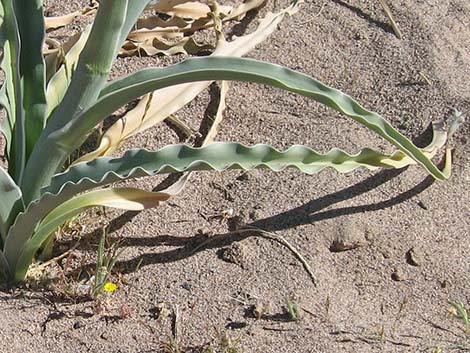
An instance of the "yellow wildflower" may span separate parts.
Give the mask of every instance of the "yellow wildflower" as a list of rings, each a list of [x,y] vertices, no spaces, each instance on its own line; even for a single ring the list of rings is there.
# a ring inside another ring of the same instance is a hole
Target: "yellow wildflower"
[[[103,288],[105,292],[113,292],[117,289],[117,285],[114,283],[110,282],[106,282]]]

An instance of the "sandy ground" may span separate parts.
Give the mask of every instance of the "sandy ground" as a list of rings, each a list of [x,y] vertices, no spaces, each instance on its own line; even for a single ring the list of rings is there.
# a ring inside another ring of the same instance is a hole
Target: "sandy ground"
[[[465,123],[457,135],[453,176],[448,182],[435,182],[416,166],[398,171],[358,171],[344,176],[328,170],[316,176],[306,176],[292,170],[277,174],[267,171],[196,174],[183,194],[160,208],[139,213],[108,211],[105,219],[94,212],[83,218],[82,243],[60,263],[63,268],[75,268],[63,279],[59,266],[50,272],[55,285],[4,287],[0,293],[0,338],[4,352],[201,352],[211,346],[214,352],[310,353],[319,352],[470,352],[470,339],[461,320],[449,312],[449,301],[460,300],[469,308],[470,198],[469,124]],[[277,32],[248,56],[277,63],[304,72],[352,95],[370,109],[382,114],[406,135],[424,143],[429,136],[423,133],[431,121],[450,117],[453,108],[470,112],[470,5],[467,0],[393,1],[392,9],[404,37],[401,41],[394,35],[378,1],[339,0],[307,1],[299,13],[283,22]],[[388,145],[357,124],[309,100],[263,86],[233,83],[229,92],[228,107],[219,140],[235,140],[250,144],[265,142],[281,148],[298,142],[325,151],[334,146],[354,152],[365,146],[390,149]],[[82,263],[81,279],[93,265],[100,225],[109,223],[123,250],[113,278],[120,285],[117,291],[93,302],[78,296],[66,295],[67,282],[73,284]],[[244,223],[283,236],[309,262],[317,281],[316,287],[298,259],[281,243],[252,233],[242,237],[229,232]],[[178,139],[164,125],[141,134],[126,145],[155,149]],[[180,58],[133,58],[118,60],[113,76],[151,65],[161,65]],[[195,127],[206,113],[210,95],[206,92],[177,115]],[[79,8],[86,2],[70,1],[64,9],[61,1],[48,1],[56,12]],[[257,22],[251,16],[235,28],[240,34],[252,30]],[[286,1],[269,2],[259,13],[282,8]],[[299,309],[300,319],[295,322],[287,312],[288,302]],[[157,185],[161,178],[135,182],[149,190]],[[166,348],[175,332],[180,350]],[[337,251],[338,242],[352,250]],[[198,246],[211,236],[214,241]]]

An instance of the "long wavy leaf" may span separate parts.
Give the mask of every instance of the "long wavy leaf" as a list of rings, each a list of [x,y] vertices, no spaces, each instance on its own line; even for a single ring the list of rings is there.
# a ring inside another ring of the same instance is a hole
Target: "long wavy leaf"
[[[380,135],[412,158],[437,179],[446,179],[450,176],[448,170],[442,172],[415,145],[378,114],[367,110],[349,96],[340,91],[327,86],[311,77],[277,65],[249,59],[208,57],[187,60],[171,67],[163,68],[156,68],[143,70],[111,84],[102,92],[102,98],[90,109],[50,136],[71,146],[81,143],[76,136],[86,136],[103,117],[109,115],[127,102],[153,90],[190,81],[204,81],[210,79],[247,81],[267,84],[306,96],[326,105],[352,118]]]
[[[287,167],[295,167],[305,173],[312,174],[329,167],[343,173],[362,167],[373,169],[380,167],[398,168],[408,165],[414,161],[401,152],[397,152],[392,155],[388,155],[368,149],[363,149],[358,155],[350,155],[340,149],[334,149],[326,154],[321,154],[303,146],[294,146],[284,152],[280,152],[267,145],[257,145],[253,147],[247,147],[241,144],[219,142],[200,148],[194,148],[183,145],[172,145],[155,152],[144,150],[130,150],[120,158],[100,157],[90,162],[77,164],[64,173],[56,175],[49,186],[43,189],[41,197],[29,205],[24,213],[19,214],[7,237],[5,247],[5,253],[9,255],[9,259],[15,259],[21,245],[25,243],[34,232],[38,224],[51,211],[77,194],[99,186],[132,178],[150,176],[163,173],[203,170],[216,170],[221,171],[227,169],[238,168],[247,170],[255,168],[268,168],[272,170],[279,171]],[[442,141],[442,137],[437,140]]]

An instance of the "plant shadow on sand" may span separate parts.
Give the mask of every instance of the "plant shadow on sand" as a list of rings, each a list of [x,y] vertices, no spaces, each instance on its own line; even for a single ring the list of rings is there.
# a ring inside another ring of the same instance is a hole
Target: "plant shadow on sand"
[[[245,226],[271,231],[277,231],[336,217],[369,211],[376,211],[394,206],[412,198],[425,190],[432,185],[434,181],[433,177],[428,177],[414,187],[399,195],[387,200],[367,205],[348,207],[325,211],[321,211],[332,205],[367,192],[389,181],[404,171],[383,171],[352,186],[318,199],[313,200],[297,208],[263,219],[248,224]],[[232,232],[211,235],[212,239],[208,245],[197,246],[207,241],[207,236],[199,234],[187,237],[164,235],[150,238],[126,237],[123,246],[144,246],[153,247],[161,245],[175,246],[180,248],[160,253],[152,253],[144,254],[131,260],[118,262],[119,267],[131,270],[139,263],[143,266],[176,261],[192,256],[199,252],[212,248],[224,247],[249,237],[257,232],[253,231],[253,234],[247,233],[241,234]],[[116,231],[136,216],[138,212],[127,212],[112,221],[109,228],[110,232]],[[90,234],[85,237],[95,235]],[[196,251],[192,250],[197,247]]]
[[[390,181],[404,172],[406,168],[399,170],[384,170],[353,185],[343,189],[313,200],[293,209],[243,225],[249,228],[257,228],[272,232],[296,227],[301,225],[313,223],[342,216],[385,209],[404,202],[418,195],[432,185],[436,179],[429,176],[412,188],[389,199],[372,204],[346,207],[323,211],[325,208],[368,192]],[[240,233],[233,232],[233,226],[228,233],[211,235],[210,243],[206,234],[195,234],[191,236],[177,236],[165,235],[144,238],[138,237],[125,237],[122,246],[138,246],[153,247],[161,245],[179,247],[168,251],[159,253],[147,253],[130,260],[117,262],[117,266],[131,272],[136,268],[137,264],[143,266],[154,264],[172,262],[186,258],[208,249],[224,247],[249,237],[256,233],[256,231]],[[112,220],[109,225],[109,232],[113,234],[134,218],[139,212],[129,211]],[[165,188],[172,184],[179,176],[173,174],[160,183],[153,191],[157,191]],[[431,126],[425,131],[413,141],[420,145],[431,139]],[[98,237],[100,230],[95,230],[84,237]]]
[[[333,205],[371,191],[404,173],[408,168],[397,170],[383,170],[353,185],[332,193],[310,201],[300,206],[275,215],[248,223],[242,226],[254,231],[237,232],[232,218],[228,220],[229,232],[225,233],[208,235],[199,233],[189,236],[162,235],[153,237],[126,237],[119,240],[121,247],[153,247],[164,246],[177,248],[166,251],[146,253],[128,260],[117,261],[116,266],[124,274],[135,272],[139,268],[149,265],[175,262],[192,256],[207,249],[221,248],[250,237],[257,235],[256,229],[275,232],[342,216],[386,209],[404,202],[418,195],[432,185],[435,180],[432,176],[428,176],[415,186],[387,200],[369,204],[339,208],[322,211]],[[81,236],[81,241],[75,249],[85,251],[96,251],[94,244],[98,242],[103,228],[97,228],[92,231]],[[107,231],[110,235],[118,231],[140,213],[139,211],[128,211],[108,222]],[[203,132],[213,111],[213,107],[218,105],[217,87],[212,85],[210,89],[210,102],[205,113],[205,119],[201,122],[200,131]],[[31,294],[30,299],[36,299],[46,303],[70,301],[66,298],[59,298],[52,292],[44,296],[43,293]],[[182,173],[170,175],[156,186],[152,191],[160,191],[170,186],[181,177]],[[92,273],[96,264],[92,262],[71,271],[68,275],[74,277],[88,273]],[[425,145],[432,137],[432,127],[430,126],[423,133],[415,138],[413,142],[419,145]],[[76,240],[62,242],[62,246],[72,248]],[[89,297],[74,298],[73,302],[80,302],[91,301]],[[26,288],[33,292],[42,291],[40,283],[38,289],[34,286]],[[7,300],[21,299],[24,295],[12,296]],[[7,285],[2,287],[5,292],[9,292],[12,288]],[[183,135],[178,137],[183,140]],[[54,277],[49,279],[54,282]]]

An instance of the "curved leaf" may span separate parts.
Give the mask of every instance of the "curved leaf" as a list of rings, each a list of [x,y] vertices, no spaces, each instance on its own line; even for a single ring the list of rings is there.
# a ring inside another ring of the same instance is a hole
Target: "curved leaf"
[[[41,243],[63,218],[71,215],[59,215],[66,210],[62,205],[78,193],[103,185],[131,178],[150,176],[163,173],[180,172],[199,170],[222,170],[236,168],[247,170],[255,168],[268,168],[277,172],[288,167],[294,167],[305,173],[312,174],[329,167],[343,173],[348,172],[360,167],[375,169],[379,167],[400,168],[415,162],[401,151],[388,155],[365,148],[355,156],[338,149],[334,149],[324,155],[303,146],[293,146],[283,153],[265,144],[248,147],[241,144],[220,142],[211,144],[205,147],[195,148],[183,145],[168,146],[158,151],[134,150],[129,151],[121,158],[100,157],[90,162],[74,165],[66,172],[55,176],[50,185],[42,190],[42,197],[30,204],[24,213],[19,214],[14,225],[10,229],[5,244],[5,252],[12,267],[18,257],[22,247],[34,232],[39,223],[49,225],[51,217],[58,220],[40,234]],[[429,159],[446,140],[446,134],[441,125],[436,125],[436,133],[430,145],[422,151]],[[165,190],[165,194],[170,196],[178,193],[187,181],[183,177],[182,181]],[[84,211],[77,208],[75,212]],[[27,254],[31,255],[31,248]]]
[[[171,145],[154,152],[140,149],[128,151],[120,158],[101,157],[85,163],[80,163],[71,167],[67,172],[56,175],[52,180],[50,185],[42,190],[42,196],[28,206],[25,212],[18,215],[14,225],[10,228],[5,245],[5,253],[9,256],[9,260],[14,259],[19,247],[24,244],[35,230],[37,225],[49,212],[77,194],[96,187],[131,178],[149,176],[166,173],[202,170],[221,170],[236,168],[247,170],[258,168],[268,168],[275,171],[280,171],[287,167],[295,167],[305,173],[311,174],[319,172],[328,166],[342,173],[348,172],[360,167],[371,169],[382,167],[394,167],[407,165],[413,161],[405,156],[401,151],[390,156],[368,149],[362,150],[359,154],[351,155],[339,149],[334,149],[326,154],[321,154],[309,148],[302,146],[294,146],[282,153],[267,145],[257,145],[250,148],[238,143],[221,142],[210,144],[205,147],[195,148],[183,145]]]
[[[430,174],[437,179],[447,179],[450,174],[450,150],[446,150],[447,164],[443,171],[439,170],[429,158],[407,138],[399,132],[378,114],[367,110],[352,98],[338,90],[331,88],[308,76],[278,65],[247,59],[215,56],[203,58],[189,59],[179,64],[170,67],[146,69],[112,83],[105,88],[97,102],[77,116],[73,117],[64,125],[57,129],[47,128],[35,149],[36,155],[27,166],[27,176],[21,186],[26,204],[39,197],[39,189],[47,185],[54,174],[72,151],[79,147],[87,136],[94,130],[98,123],[128,102],[154,90],[188,82],[215,80],[228,80],[254,82],[273,86],[311,98],[342,113],[367,127],[383,137],[417,162]]]
[[[9,249],[5,251],[9,264],[14,276],[14,281],[23,280],[29,266],[32,262],[35,254],[43,244],[59,226],[69,219],[81,213],[89,208],[97,206],[105,206],[128,210],[141,210],[157,206],[162,202],[167,200],[171,195],[159,192],[150,192],[132,188],[112,188],[108,189],[92,191],[76,197],[62,204],[54,210],[42,221],[33,237],[29,240],[19,249],[19,253],[12,257]]]
[[[1,244],[5,241],[7,234],[9,228],[12,222],[18,213],[23,210],[21,189],[20,191],[19,187],[15,183],[9,174],[0,166],[0,196],[1,194],[0,203],[0,234]]]
[[[110,155],[127,139],[161,122],[170,115],[173,114],[195,98],[199,94],[210,85],[212,81],[189,83],[164,88],[143,97],[134,109],[128,112],[108,129],[102,137],[98,148],[90,153],[79,158],[75,163],[87,161],[102,155]],[[292,5],[275,14],[269,13],[260,22],[256,30],[250,34],[237,38],[229,43],[224,40],[218,40],[216,50],[210,55],[221,56],[242,56],[246,54],[256,46],[261,43],[270,35],[274,32],[285,16],[297,10],[297,5]]]
[[[412,158],[437,179],[446,179],[450,176],[448,170],[442,172],[409,140],[378,114],[367,110],[349,96],[310,77],[278,65],[262,62],[250,59],[218,57],[189,59],[179,64],[170,67],[145,69],[127,77],[116,81],[104,89],[98,102],[80,116],[72,120],[61,129],[50,135],[51,138],[70,146],[75,146],[82,141],[76,136],[86,136],[101,120],[129,101],[156,89],[187,82],[204,81],[211,79],[246,81],[266,84],[309,97],[334,109],[352,118],[380,135]]]

